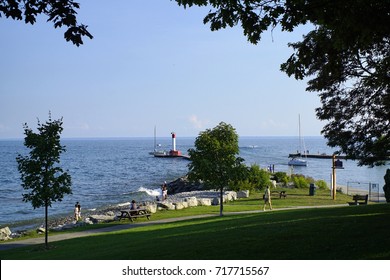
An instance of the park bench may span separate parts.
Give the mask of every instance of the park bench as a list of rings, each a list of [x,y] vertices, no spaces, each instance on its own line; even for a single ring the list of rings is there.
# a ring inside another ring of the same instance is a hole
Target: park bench
[[[128,218],[130,220],[133,222],[136,218],[141,217],[146,217],[149,221],[151,214],[147,209],[141,208],[140,209],[132,210],[120,210],[121,214],[118,216],[117,216],[119,220]]]
[[[286,198],[287,196],[286,191],[279,191],[281,192],[277,191],[274,191],[270,194],[276,194],[276,195],[280,197],[278,198]]]
[[[368,201],[368,195],[354,195],[352,199],[355,201],[351,202],[348,202],[349,205],[366,205]]]

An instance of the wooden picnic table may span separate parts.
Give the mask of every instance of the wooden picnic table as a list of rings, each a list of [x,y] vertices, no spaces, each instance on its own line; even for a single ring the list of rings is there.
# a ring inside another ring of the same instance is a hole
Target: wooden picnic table
[[[131,210],[120,210],[121,214],[118,218],[119,220],[128,218],[130,220],[133,222],[134,220],[135,219],[139,217],[146,217],[149,221],[150,219],[151,214],[148,209],[144,208],[137,208],[139,209]]]

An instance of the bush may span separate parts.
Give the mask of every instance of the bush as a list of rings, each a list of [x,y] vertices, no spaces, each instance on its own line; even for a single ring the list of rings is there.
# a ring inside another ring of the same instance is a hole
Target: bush
[[[236,191],[245,190],[253,191],[254,189],[254,187],[247,179],[245,180],[238,181],[233,183],[229,186],[232,191]]]
[[[248,179],[251,184],[252,184],[254,188],[260,189],[260,190],[270,185],[270,173],[260,168],[258,165],[254,164],[249,168],[249,175]]]
[[[241,177],[237,177],[237,180],[232,181],[229,185],[230,189],[235,191],[244,190],[249,190],[251,191],[255,189],[260,189],[260,190],[270,185],[270,174],[266,171],[260,168],[258,165],[254,164],[248,168],[248,166],[246,172],[242,172]]]
[[[278,183],[282,183],[286,186],[289,181],[289,177],[286,172],[276,172],[273,176],[274,180]]]
[[[319,180],[315,182],[315,185],[320,189],[324,189],[322,190],[329,189],[327,184],[326,181],[323,180]]]
[[[306,179],[305,176],[299,174],[297,175],[293,175],[291,179],[293,180],[291,180],[296,188],[309,188],[310,183],[309,180]]]

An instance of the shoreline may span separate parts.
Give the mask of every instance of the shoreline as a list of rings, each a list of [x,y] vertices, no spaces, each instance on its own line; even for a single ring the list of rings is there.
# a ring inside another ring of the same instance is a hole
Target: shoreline
[[[169,195],[167,199],[163,201],[154,199],[149,200],[139,201],[138,204],[142,206],[161,203],[179,203],[183,202],[186,198],[191,197],[196,197],[197,199],[206,198],[213,198],[219,194],[219,192],[210,190],[204,190],[202,191],[195,191],[181,192]],[[91,216],[100,216],[98,215],[106,216],[107,213],[114,214],[115,217],[119,211],[129,209],[130,201],[128,202],[122,203],[115,205],[107,205],[95,210],[87,209],[85,210],[81,209],[81,215],[82,219],[81,223],[85,223],[87,219]],[[55,230],[59,227],[73,224],[74,225],[77,223],[74,219],[73,213],[70,214],[58,215],[51,217],[49,216],[48,222],[48,226],[49,230]],[[37,230],[40,228],[44,228],[44,225],[40,222],[35,222],[32,220],[25,220],[26,224],[29,223],[29,225],[19,225],[13,226],[12,224],[3,226],[1,228],[9,227],[13,233],[18,234],[22,234],[28,231],[33,230]],[[20,223],[24,223],[21,220]]]

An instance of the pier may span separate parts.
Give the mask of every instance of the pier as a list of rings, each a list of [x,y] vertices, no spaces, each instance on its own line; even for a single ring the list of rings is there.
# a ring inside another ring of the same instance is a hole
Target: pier
[[[332,159],[333,155],[323,154],[309,154],[295,153],[293,154],[289,154],[289,158],[300,157],[312,158],[323,159]],[[338,159],[345,159],[348,158],[344,155],[336,155],[335,158]]]

